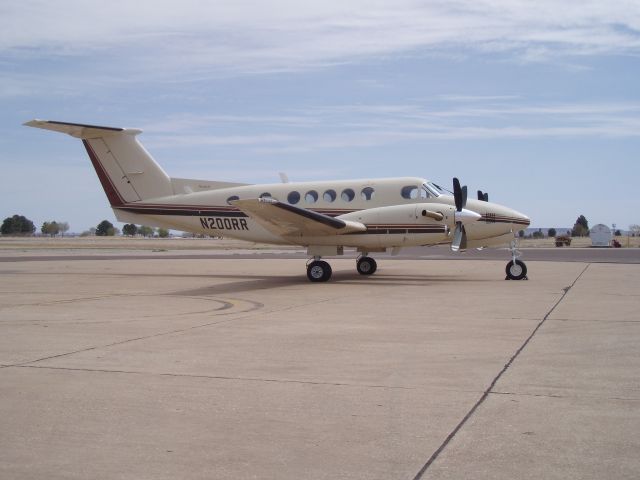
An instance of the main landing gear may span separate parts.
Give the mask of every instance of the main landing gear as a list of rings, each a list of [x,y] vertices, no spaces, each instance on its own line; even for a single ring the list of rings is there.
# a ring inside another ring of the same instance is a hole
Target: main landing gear
[[[312,282],[326,282],[331,278],[332,274],[331,266],[327,262],[320,259],[322,257],[314,257],[307,265],[307,277]],[[358,272],[362,275],[372,275],[377,269],[377,263],[373,258],[366,256],[360,256],[357,260],[356,267]]]
[[[332,270],[330,265],[325,261],[319,260],[319,256],[318,258],[312,261],[307,264],[307,275],[308,279],[312,282],[325,282],[329,280],[332,274]]]
[[[358,259],[356,264],[358,273],[362,275],[372,275],[377,269],[377,265],[376,261],[372,258],[367,256],[360,256]]]
[[[512,259],[506,266],[506,276],[505,280],[528,280],[527,273],[527,269],[526,264],[522,261],[517,258],[521,256],[521,252],[517,248],[517,243],[515,239],[511,243],[510,248]]]

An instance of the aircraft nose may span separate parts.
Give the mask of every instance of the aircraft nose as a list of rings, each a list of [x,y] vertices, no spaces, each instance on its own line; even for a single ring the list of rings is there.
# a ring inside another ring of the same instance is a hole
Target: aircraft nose
[[[512,210],[509,215],[511,218],[511,222],[515,229],[524,229],[528,227],[532,223],[529,217],[519,212]]]

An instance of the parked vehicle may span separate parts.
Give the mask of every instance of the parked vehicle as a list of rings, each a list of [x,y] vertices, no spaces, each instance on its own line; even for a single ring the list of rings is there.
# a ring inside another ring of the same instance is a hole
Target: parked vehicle
[[[555,243],[556,247],[570,246],[572,239],[569,235],[560,235],[555,237]]]

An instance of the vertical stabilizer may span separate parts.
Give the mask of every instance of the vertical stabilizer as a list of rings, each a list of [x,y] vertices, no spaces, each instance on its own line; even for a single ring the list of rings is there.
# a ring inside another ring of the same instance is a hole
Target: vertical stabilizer
[[[28,126],[66,133],[82,140],[101,183],[112,206],[119,206],[129,203],[172,195],[173,191],[170,178],[137,140],[137,136],[142,130],[95,126],[53,121],[34,120],[24,124]]]

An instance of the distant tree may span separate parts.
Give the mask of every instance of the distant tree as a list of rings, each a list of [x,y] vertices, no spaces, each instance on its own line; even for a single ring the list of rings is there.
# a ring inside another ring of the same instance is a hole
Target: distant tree
[[[547,234],[549,238],[551,238],[556,237],[557,233],[555,228],[550,228]]]
[[[35,232],[36,228],[32,221],[21,215],[15,215],[5,218],[0,228],[0,232],[4,235],[30,235]]]
[[[138,230],[137,226],[134,224],[125,224],[123,227],[122,231],[124,235],[131,236],[135,236]]]
[[[55,221],[47,222],[46,220],[41,227],[41,233],[45,235],[49,235],[53,237],[59,233],[61,229],[59,224]]]
[[[161,238],[167,238],[169,235],[169,230],[163,228],[159,228],[158,231],[158,236]]]
[[[104,220],[98,224],[96,228],[95,235],[98,236],[112,236],[115,234],[115,230],[113,224],[106,220]]]
[[[576,221],[572,230],[572,236],[576,237],[578,236],[582,237],[583,236],[589,236],[589,228],[588,221],[584,215],[580,215]]]
[[[621,230],[617,229],[616,229],[614,233],[614,236],[622,236],[622,234]]]
[[[543,235],[542,229],[539,229],[539,230],[535,232],[532,234],[533,238],[540,239],[540,238],[544,238],[544,233]]]
[[[634,224],[629,226],[629,229],[634,237],[640,235],[640,225]]]
[[[92,227],[88,229],[90,230],[83,231],[80,236],[83,237],[92,236],[96,235],[96,228],[94,227]]]
[[[64,235],[70,228],[69,223],[67,222],[58,222],[58,225],[61,236],[65,236]]]
[[[524,238],[525,236],[525,232],[524,230],[520,230],[518,233],[518,237],[520,238]]]
[[[153,236],[155,232],[154,229],[148,226],[143,225],[139,227],[138,232],[144,237],[148,237]]]

